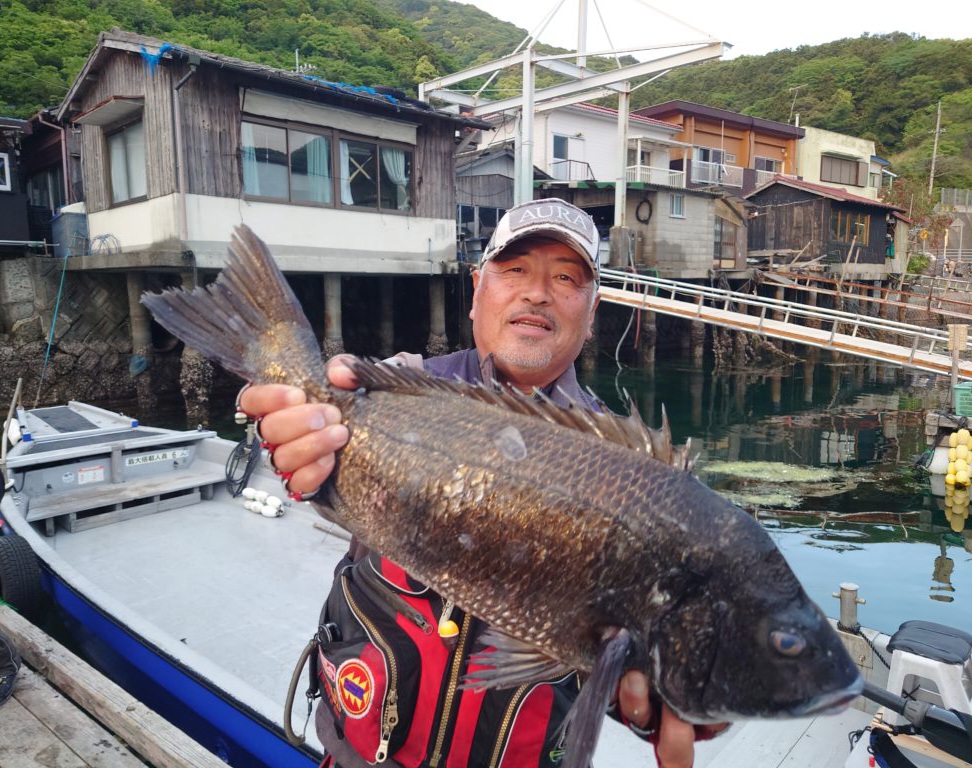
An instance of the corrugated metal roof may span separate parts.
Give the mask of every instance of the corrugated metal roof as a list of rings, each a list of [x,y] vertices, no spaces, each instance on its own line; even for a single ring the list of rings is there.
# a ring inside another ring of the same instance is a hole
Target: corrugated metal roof
[[[895,206],[851,193],[843,188],[833,187],[817,184],[794,178],[777,175],[773,179],[746,195],[744,199],[750,199],[775,184],[779,184],[793,188],[811,192],[830,199],[898,211],[903,210]]]
[[[96,68],[96,62],[109,50],[120,50],[140,54],[148,67],[153,70],[161,60],[182,60],[197,65],[208,65],[261,77],[265,82],[299,88],[311,95],[328,95],[343,101],[366,103],[384,112],[448,121],[459,125],[477,128],[490,128],[488,124],[476,118],[435,110],[429,104],[419,101],[396,89],[377,86],[363,86],[331,81],[304,73],[298,73],[240,59],[117,29],[100,34],[98,42],[58,110],[58,118],[63,120],[72,103],[85,89],[89,76]]]

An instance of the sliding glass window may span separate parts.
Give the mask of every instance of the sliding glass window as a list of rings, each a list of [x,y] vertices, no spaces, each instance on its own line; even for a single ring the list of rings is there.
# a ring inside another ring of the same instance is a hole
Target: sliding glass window
[[[291,197],[295,202],[306,202],[331,205],[333,201],[333,193],[334,181],[331,169],[331,142],[329,137],[290,130],[290,151]]]
[[[409,212],[412,206],[411,187],[414,154],[412,148],[343,135],[323,128],[320,133],[283,126],[244,121],[241,126],[241,157],[244,192],[247,197],[281,200],[312,205],[332,205],[388,211]]]
[[[289,185],[287,139],[287,129],[255,123],[243,122],[241,130],[241,145],[244,191],[247,196],[265,198],[290,200]]]

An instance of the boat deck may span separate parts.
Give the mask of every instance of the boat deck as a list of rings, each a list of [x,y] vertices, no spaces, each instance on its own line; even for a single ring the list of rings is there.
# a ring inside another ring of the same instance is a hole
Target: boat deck
[[[295,505],[281,518],[267,518],[244,509],[242,498],[232,499],[222,492],[212,501],[127,520],[99,529],[57,534],[57,552],[108,594],[203,657],[208,658],[275,702],[284,701],[293,666],[308,639],[316,632],[319,611],[336,565],[347,549],[348,540],[328,531],[330,525],[307,505]]]
[[[57,533],[57,552],[105,591],[197,653],[226,668],[279,707],[284,700],[292,669],[305,643],[316,629],[316,620],[334,568],[347,549],[347,540],[307,505],[292,505],[282,518],[265,518],[244,509],[242,499],[231,499],[221,491],[213,501],[128,520],[96,530]],[[839,716],[768,723],[738,724],[726,735],[698,746],[696,766],[764,768],[813,765],[817,768],[843,768],[849,751],[847,734],[866,725],[871,716],[853,709]],[[608,720],[595,759],[595,766],[652,765],[651,749],[618,724]],[[280,574],[286,574],[287,590],[280,590]],[[227,531],[232,531],[232,546],[225,546]]]

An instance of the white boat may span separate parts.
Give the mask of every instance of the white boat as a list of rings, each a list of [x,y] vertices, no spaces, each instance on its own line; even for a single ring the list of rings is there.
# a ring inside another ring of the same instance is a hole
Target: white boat
[[[310,505],[278,501],[283,488],[254,443],[232,443],[205,429],[184,431],[147,427],[117,413],[74,402],[63,406],[15,411],[18,441],[0,458],[5,490],[0,506],[0,586],[6,599],[28,615],[52,597],[77,643],[96,666],[232,766],[315,766],[322,757],[305,698],[306,674],[299,679],[293,729],[307,738],[298,748],[288,741],[284,721],[285,704],[295,664],[317,629],[318,614],[336,565],[347,549],[348,535],[319,516]],[[846,732],[865,727],[872,716],[853,709],[832,718],[737,724],[728,735],[699,745],[696,766],[767,768],[783,764],[840,768],[868,763],[849,762]],[[651,765],[651,749],[619,724],[608,721],[595,757],[595,766]],[[851,638],[854,656],[863,659],[868,676],[880,685],[887,680],[863,640]],[[880,649],[888,637],[866,633]],[[251,499],[233,494],[245,486]]]

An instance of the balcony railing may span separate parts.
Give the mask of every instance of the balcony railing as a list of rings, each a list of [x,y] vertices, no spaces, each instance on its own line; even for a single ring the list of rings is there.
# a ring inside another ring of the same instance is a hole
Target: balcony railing
[[[685,175],[684,171],[658,167],[641,165],[633,165],[626,168],[626,182],[637,182],[679,188],[685,188]]]
[[[785,174],[772,171],[756,170],[755,173],[755,186],[759,187],[773,180],[776,175],[784,178],[796,179],[797,177],[790,174]]]
[[[555,180],[564,181],[592,181],[596,180],[590,166],[587,162],[574,160],[554,160],[550,166],[550,174]]]
[[[694,160],[691,163],[691,181],[696,184],[709,184],[728,187],[743,187],[743,168],[731,165]]]

